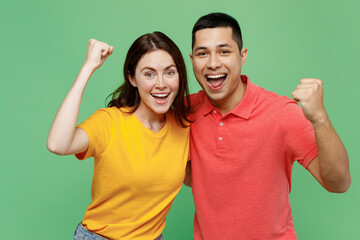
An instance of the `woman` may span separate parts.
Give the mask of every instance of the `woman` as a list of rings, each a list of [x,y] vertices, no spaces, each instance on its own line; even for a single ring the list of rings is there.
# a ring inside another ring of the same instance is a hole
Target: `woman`
[[[93,72],[100,67],[113,51],[113,47],[93,39],[89,43],[86,59],[74,84],[58,110],[49,133],[47,144],[49,150],[55,154],[64,155],[75,154],[79,160],[94,157],[94,173],[91,192],[92,200],[82,221],[76,229],[74,239],[163,239],[161,234],[165,226],[165,221],[173,200],[181,188],[184,177],[188,154],[189,129],[187,115],[190,109],[183,103],[189,100],[185,65],[178,47],[163,33],[156,32],[139,37],[133,44],[127,54],[124,66],[125,83],[112,94],[112,99],[106,108],[97,111],[80,125],[76,126],[83,91]]]

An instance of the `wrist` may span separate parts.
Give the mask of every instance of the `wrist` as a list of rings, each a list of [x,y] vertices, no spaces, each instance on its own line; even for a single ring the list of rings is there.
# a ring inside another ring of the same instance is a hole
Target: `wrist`
[[[87,64],[84,64],[81,69],[80,71],[84,73],[87,73],[91,75],[96,69],[96,68],[91,66]]]
[[[331,124],[327,114],[326,112],[322,114],[319,114],[319,116],[313,119],[311,122],[313,126],[318,126],[316,127],[322,126],[326,126],[330,124]]]
[[[89,80],[95,70],[96,69],[91,68],[91,67],[84,64],[80,70],[78,75],[76,79],[74,84],[77,86],[85,86]]]

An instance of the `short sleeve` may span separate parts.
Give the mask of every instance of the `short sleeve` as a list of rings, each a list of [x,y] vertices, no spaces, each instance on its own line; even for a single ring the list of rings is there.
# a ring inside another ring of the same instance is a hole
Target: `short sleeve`
[[[309,164],[318,154],[313,127],[310,121],[306,119],[299,105],[294,101],[290,101],[285,105],[281,114],[281,118],[282,127],[285,133],[285,140],[286,150],[289,157],[292,161],[297,161],[306,168]]]
[[[96,158],[102,154],[106,150],[111,138],[112,133],[113,129],[113,124],[112,117],[108,109],[104,108],[98,110],[86,120],[76,127],[83,129],[87,134],[89,138],[89,145],[88,149],[84,152],[75,155],[79,160],[83,160],[92,157]]]

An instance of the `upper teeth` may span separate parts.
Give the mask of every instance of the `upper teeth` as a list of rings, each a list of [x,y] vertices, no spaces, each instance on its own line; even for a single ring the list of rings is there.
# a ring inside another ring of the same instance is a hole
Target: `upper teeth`
[[[165,97],[169,94],[152,94],[153,96],[158,97]]]
[[[207,78],[219,78],[224,77],[227,75],[225,74],[219,74],[217,75],[207,75]]]

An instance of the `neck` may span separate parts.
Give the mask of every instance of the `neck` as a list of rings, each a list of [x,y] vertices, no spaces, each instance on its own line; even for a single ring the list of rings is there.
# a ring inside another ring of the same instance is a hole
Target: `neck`
[[[158,114],[148,109],[144,109],[146,108],[140,103],[139,107],[138,108],[134,113],[135,115],[145,127],[156,133],[160,131],[162,129],[166,122],[166,115],[164,114]]]

